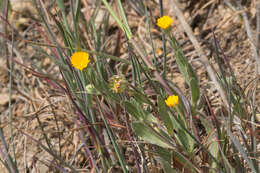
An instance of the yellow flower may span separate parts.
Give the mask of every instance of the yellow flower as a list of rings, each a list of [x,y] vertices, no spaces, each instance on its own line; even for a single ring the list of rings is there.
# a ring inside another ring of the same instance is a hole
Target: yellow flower
[[[77,69],[82,70],[87,67],[89,62],[90,62],[89,58],[89,54],[86,52],[74,52],[76,53],[72,53],[74,54],[72,55],[70,60],[72,65]]]
[[[168,16],[163,16],[158,19],[157,20],[157,26],[158,26],[163,29],[164,29],[164,30],[169,28],[173,22],[173,20]]]
[[[166,106],[173,107],[177,105],[179,101],[179,97],[175,95],[172,95],[168,97],[165,101],[165,103],[168,105]]]

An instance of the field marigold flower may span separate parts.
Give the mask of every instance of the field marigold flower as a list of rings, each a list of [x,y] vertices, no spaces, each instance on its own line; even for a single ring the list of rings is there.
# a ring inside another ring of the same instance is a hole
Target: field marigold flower
[[[89,58],[89,54],[86,52],[74,52],[76,53],[72,53],[74,54],[72,55],[70,60],[72,65],[77,69],[82,70],[87,67],[89,62],[90,62]]]
[[[157,26],[158,26],[163,29],[164,29],[164,30],[169,28],[173,22],[173,20],[168,16],[163,16],[158,19],[157,20]]]
[[[174,107],[174,106],[178,105],[179,99],[179,97],[175,95],[172,95],[168,97],[165,101],[166,105],[170,107]]]

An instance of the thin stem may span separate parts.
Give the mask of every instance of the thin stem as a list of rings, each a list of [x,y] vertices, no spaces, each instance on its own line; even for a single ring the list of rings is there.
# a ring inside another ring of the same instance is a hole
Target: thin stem
[[[161,38],[162,36],[163,48],[163,73],[162,75],[164,79],[166,77],[167,65],[166,49],[166,43],[165,34],[164,32],[160,32],[162,33]],[[163,1],[161,0],[159,1],[160,7],[160,15],[162,18],[163,14]]]

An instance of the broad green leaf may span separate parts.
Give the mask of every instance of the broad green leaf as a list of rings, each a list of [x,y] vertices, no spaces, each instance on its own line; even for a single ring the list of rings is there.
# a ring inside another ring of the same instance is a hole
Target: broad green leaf
[[[151,114],[150,113],[144,110],[141,103],[136,101],[135,99],[131,98],[130,101],[126,101],[124,102],[126,106],[126,110],[128,113],[136,118],[136,120],[145,120],[153,117],[149,115]]]
[[[170,117],[168,113],[167,109],[165,105],[165,103],[161,96],[159,96],[158,99],[158,103],[159,113],[166,127],[169,134],[172,135],[173,135],[173,125]]]
[[[176,62],[178,66],[180,71],[184,77],[185,80],[188,85],[189,85],[190,78],[189,77],[187,69],[188,63],[188,62],[181,51],[182,50],[179,50],[175,48],[175,54]]]
[[[193,151],[194,147],[194,142],[192,138],[191,138],[189,134],[186,133],[183,129],[179,129],[177,132],[176,137],[179,141],[180,143],[183,147],[183,149],[185,149],[187,153],[191,153]]]
[[[192,153],[192,152],[194,148],[195,143],[191,136],[186,132],[185,131],[179,124],[176,120],[176,118],[182,123],[182,125],[186,127],[185,122],[183,122],[183,120],[180,116],[176,116],[176,117],[170,117],[173,127],[176,132],[177,133],[174,133],[176,139],[180,146],[182,146],[184,151],[188,153]]]
[[[124,102],[127,113],[134,117],[137,121],[138,120],[140,119],[140,115],[138,114],[138,110],[131,102],[127,101]]]
[[[200,94],[199,83],[196,75],[192,68],[192,67],[189,63],[187,66],[187,71],[190,79],[189,84],[191,91],[192,102],[192,106],[195,107],[197,104],[197,102],[199,98]]]
[[[192,67],[186,58],[179,45],[177,41],[174,37],[171,37],[171,38],[170,42],[172,47],[173,47],[176,60],[176,62],[178,66],[180,71],[184,77],[184,78],[186,82],[189,86],[191,90],[192,101],[192,105],[195,106],[199,97],[200,93],[199,90],[199,86],[196,74],[193,69]]]
[[[164,148],[171,148],[173,147],[168,144],[169,143],[164,142],[162,138],[155,132],[144,124],[145,123],[139,122],[133,122],[132,124],[134,132],[145,141],[152,144],[160,146]]]
[[[197,80],[193,78],[192,78],[190,82],[191,92],[192,102],[192,106],[195,107],[199,98],[200,94],[199,85]]]
[[[190,82],[191,92],[191,94],[192,106],[196,106],[197,104],[197,102],[200,96],[200,91],[198,81],[196,79],[192,78]]]

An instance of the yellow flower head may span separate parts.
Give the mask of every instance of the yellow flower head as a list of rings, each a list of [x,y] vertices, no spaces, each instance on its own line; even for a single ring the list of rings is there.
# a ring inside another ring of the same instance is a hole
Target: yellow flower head
[[[158,19],[157,20],[157,26],[158,26],[163,29],[164,29],[164,30],[169,28],[173,22],[173,20],[168,16],[163,16]]]
[[[168,97],[165,101],[165,103],[168,105],[166,106],[173,107],[177,105],[179,101],[179,97],[175,95],[172,95]]]
[[[72,65],[77,69],[82,70],[87,67],[89,62],[90,62],[89,58],[89,54],[86,52],[74,52],[76,53],[72,53],[74,54],[72,55],[70,60]]]

